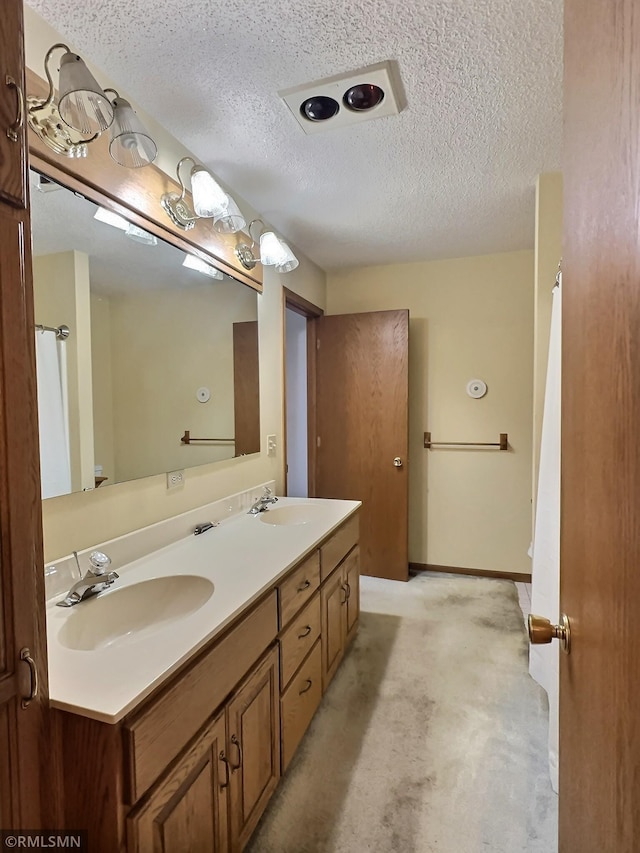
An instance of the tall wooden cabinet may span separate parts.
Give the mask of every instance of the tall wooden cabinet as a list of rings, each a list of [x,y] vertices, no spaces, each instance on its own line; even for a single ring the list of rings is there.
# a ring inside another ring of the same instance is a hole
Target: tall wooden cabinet
[[[22,0],[4,0],[0,17],[0,828],[55,826],[57,817],[56,787],[47,783],[41,757],[47,742],[48,770],[55,763],[53,743],[47,738],[45,712],[47,667],[44,622],[44,589],[34,341],[29,219],[27,187],[27,154],[24,121],[24,61]]]

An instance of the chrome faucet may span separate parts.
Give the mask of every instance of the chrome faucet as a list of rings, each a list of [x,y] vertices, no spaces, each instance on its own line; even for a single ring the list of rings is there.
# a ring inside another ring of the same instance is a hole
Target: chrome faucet
[[[248,514],[256,515],[260,513],[268,510],[268,505],[277,502],[278,498],[274,496],[271,489],[265,486],[262,496],[253,504],[248,512]]]
[[[112,560],[105,554],[99,551],[92,552],[89,557],[90,567],[83,578],[80,567],[77,552],[73,551],[81,575],[81,579],[73,585],[63,600],[59,602],[57,606],[70,607],[75,605],[88,598],[98,594],[108,588],[120,576],[114,571],[106,571]]]

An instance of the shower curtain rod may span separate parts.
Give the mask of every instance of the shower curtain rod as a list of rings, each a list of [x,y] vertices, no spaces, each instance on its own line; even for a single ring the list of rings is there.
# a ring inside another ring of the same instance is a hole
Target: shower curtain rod
[[[70,331],[69,327],[63,324],[58,327],[51,327],[44,325],[40,324],[36,324],[35,327],[36,330],[42,332],[48,331],[55,332],[57,338],[63,340],[67,339],[70,335]]]

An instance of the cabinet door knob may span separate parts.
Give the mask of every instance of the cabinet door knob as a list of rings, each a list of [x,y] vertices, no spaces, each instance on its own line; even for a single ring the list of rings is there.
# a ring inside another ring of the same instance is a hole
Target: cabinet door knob
[[[7,128],[6,133],[7,137],[13,142],[19,142],[19,132],[22,128],[24,124],[25,109],[23,92],[21,88],[14,78],[6,74],[5,82],[7,86],[15,88],[17,97],[17,116],[15,122]]]
[[[347,587],[346,583],[341,584],[341,588],[344,593],[344,599],[342,599],[340,603],[341,603],[341,605],[347,604],[346,603],[348,599]]]
[[[298,636],[298,639],[302,639],[306,637],[311,633],[312,627],[309,625],[307,625]]]

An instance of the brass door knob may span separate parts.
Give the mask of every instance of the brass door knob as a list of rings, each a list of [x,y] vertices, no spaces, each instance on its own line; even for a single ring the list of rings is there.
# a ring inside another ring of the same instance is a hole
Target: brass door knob
[[[528,618],[528,631],[531,644],[546,644],[551,643],[553,639],[558,639],[564,652],[569,654],[571,647],[571,635],[570,622],[566,614],[561,614],[561,625],[554,625],[546,618],[530,614]]]
[[[403,466],[403,462],[401,458],[402,457],[395,457],[393,461],[393,465],[398,468],[400,468]]]

